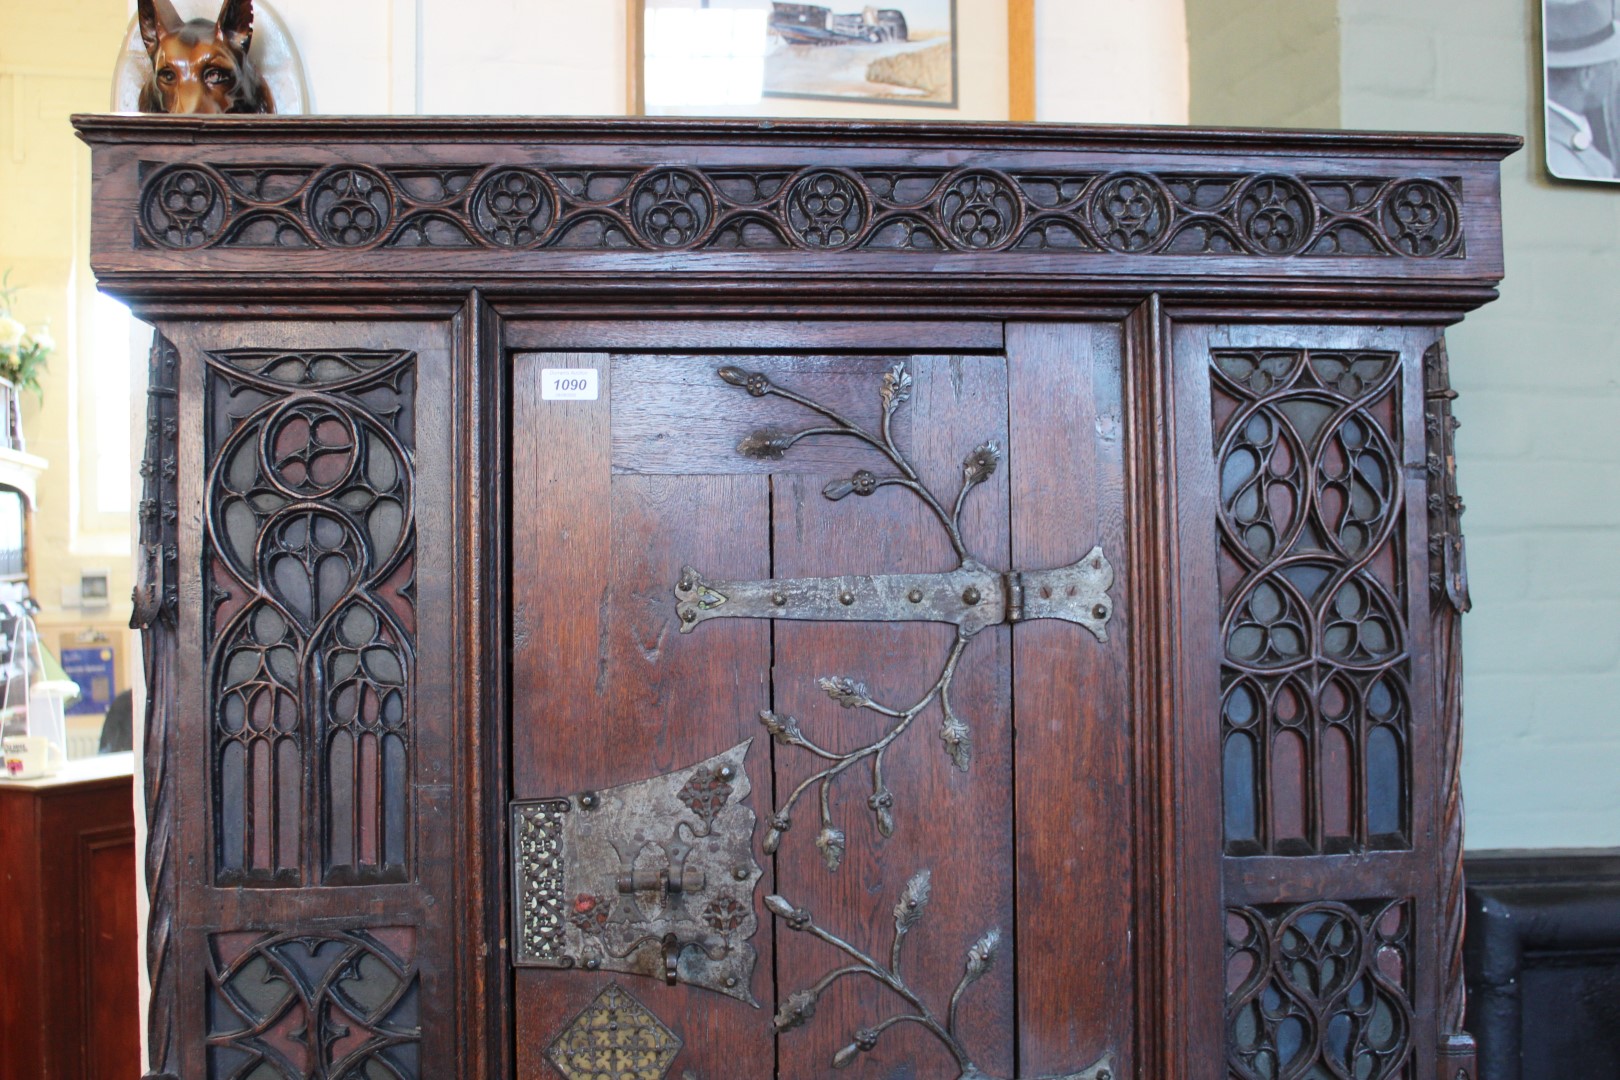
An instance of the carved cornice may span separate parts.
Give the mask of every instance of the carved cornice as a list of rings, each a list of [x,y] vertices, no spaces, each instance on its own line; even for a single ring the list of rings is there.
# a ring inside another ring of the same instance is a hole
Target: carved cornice
[[[1394,132],[1252,129],[1149,126],[822,120],[811,119],[464,116],[174,116],[147,114],[78,114],[71,121],[87,143],[199,143],[207,141],[304,139],[414,143],[602,142],[624,144],[754,143],[789,146],[980,147],[1003,149],[1117,150],[1163,154],[1222,152],[1422,158],[1451,157],[1498,160],[1521,148],[1523,139],[1515,135],[1456,132]]]
[[[1369,319],[1410,316],[1444,322],[1491,299],[1502,272],[1498,160],[1520,144],[1509,136],[866,122],[573,118],[88,116],[74,122],[95,153],[96,200],[91,263],[101,285],[151,317],[157,305],[233,295],[251,277],[257,297],[355,303],[368,296],[440,298],[478,287],[494,298],[543,294],[549,301],[644,308],[693,298],[739,306],[799,304],[869,313],[936,302],[960,317],[1005,316],[1010,299],[1028,316],[1072,315],[1075,303],[1137,303],[1153,292],[1172,304],[1259,303],[1315,311],[1326,301]]]
[[[1089,168],[1065,170],[893,166],[843,167],[748,166],[700,169],[683,165],[548,167],[512,164],[331,165],[320,160],[258,165],[205,159],[170,163],[144,162],[133,243],[138,248],[368,251],[375,249],[436,249],[827,253],[858,251],[919,255],[1009,253],[1287,258],[1464,259],[1461,177],[1375,171],[1359,176],[1293,174],[1275,171]]]

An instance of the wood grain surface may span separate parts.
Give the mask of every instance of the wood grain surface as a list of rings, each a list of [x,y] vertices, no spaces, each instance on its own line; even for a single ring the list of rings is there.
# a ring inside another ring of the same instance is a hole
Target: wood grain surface
[[[835,784],[832,794],[835,822],[848,836],[848,852],[839,871],[829,874],[815,847],[818,814],[811,798],[800,805],[776,859],[779,891],[867,953],[886,959],[894,930],[893,910],[909,877],[923,869],[933,872],[933,894],[922,924],[908,936],[905,959],[908,981],[940,1016],[963,969],[968,947],[992,926],[1013,934],[1011,730],[1007,633],[989,628],[969,644],[958,669],[951,700],[973,731],[974,755],[969,771],[954,768],[938,735],[942,716],[937,703],[924,711],[885,756],[885,783],[894,793],[895,834],[882,838],[866,801],[872,790],[870,772],[857,765]],[[822,676],[844,676],[865,682],[877,702],[903,709],[922,697],[938,676],[955,632],[936,624],[831,624],[778,622],[775,632],[775,709],[796,718],[819,744],[846,751],[870,742],[885,729],[882,716],[837,705],[816,684]],[[893,488],[832,503],[821,495],[824,484],[847,473],[777,476],[773,492],[775,577],[887,572],[935,572],[955,569],[955,558],[937,522],[914,497]],[[900,444],[927,486],[953,499],[967,452],[988,439],[1007,446],[1006,369],[1001,357],[917,356],[906,361],[914,379],[910,439]],[[870,979],[847,978],[823,997],[814,1021],[781,1037],[781,1076],[825,1076],[835,1050],[906,1005]],[[1010,1076],[1014,1051],[1012,966],[1002,963],[964,998],[961,1038],[982,1068]],[[970,551],[989,566],[1007,565],[1007,475],[1004,469],[968,497],[963,536]],[[914,1025],[901,1025],[861,1060],[877,1076],[915,1067],[920,1075],[945,1075],[951,1060],[942,1047]],[[788,994],[841,964],[844,957],[803,934],[779,935],[778,988]],[[819,764],[804,753],[778,746],[775,758],[779,799]],[[868,396],[853,419],[875,428],[879,406],[876,390],[889,362],[875,358],[866,361]],[[831,392],[820,380],[798,380],[793,385],[811,397]],[[864,464],[882,476],[895,472],[873,452]]]
[[[672,590],[684,563],[734,567],[739,575],[764,576],[768,566],[767,480],[756,476],[636,476],[611,473],[611,444],[619,403],[608,354],[526,354],[514,367],[513,573],[514,597],[512,771],[515,798],[555,797],[637,781],[694,764],[758,734],[757,712],[768,704],[769,625],[727,621],[699,635],[679,635]],[[616,980],[685,1041],[679,1064],[706,1076],[771,1074],[775,1057],[768,1026],[771,962],[771,929],[764,922],[753,943],[761,951],[753,991],[768,1007],[760,1010],[729,998],[639,978],[572,971],[523,970],[517,978],[517,1063],[520,1075],[544,1075],[546,1046],[608,982]],[[541,367],[600,368],[600,398],[589,402],[542,401],[539,388]],[[758,802],[769,783],[769,755],[759,739],[749,760]]]
[[[1137,932],[1130,897],[1134,891],[1132,746],[1139,737],[1128,678],[1135,645],[1131,606],[1118,603],[1132,588],[1124,506],[1123,332],[1118,323],[1056,326],[1009,325],[1007,361],[1010,389],[1013,564],[1026,570],[1070,564],[1098,545],[1115,568],[1115,612],[1104,644],[1078,626],[1052,621],[1032,621],[1013,628],[1012,668],[1017,735],[1014,786],[1017,809],[1017,879],[1020,1066],[1032,1076],[1084,1067],[1111,1049],[1121,1076],[1133,1074],[1131,976]]]

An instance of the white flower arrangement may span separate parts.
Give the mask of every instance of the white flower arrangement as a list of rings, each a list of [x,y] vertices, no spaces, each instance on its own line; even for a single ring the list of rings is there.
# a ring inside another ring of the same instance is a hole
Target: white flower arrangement
[[[9,273],[0,278],[0,377],[20,388],[31,389],[37,396],[42,393],[39,377],[56,345],[47,327],[43,325],[30,329],[10,313],[16,289],[8,286]]]

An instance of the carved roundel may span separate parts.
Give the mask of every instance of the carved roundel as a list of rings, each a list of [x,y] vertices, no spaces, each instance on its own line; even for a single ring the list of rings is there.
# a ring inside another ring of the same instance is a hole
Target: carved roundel
[[[1145,174],[1122,173],[1110,176],[1103,181],[1092,200],[1090,218],[1098,239],[1107,247],[1118,252],[1137,253],[1152,250],[1168,233],[1171,214],[1168,196],[1158,180]]]
[[[393,200],[386,182],[380,174],[368,169],[356,167],[339,167],[329,171],[316,181],[307,198],[307,215],[319,235],[329,244],[341,247],[360,247],[374,242],[382,237],[392,218]]]
[[[502,247],[521,248],[533,246],[544,237],[555,218],[554,198],[546,182],[537,172],[519,168],[504,168],[491,173],[479,187],[472,201],[472,219],[479,233],[487,240]]]
[[[864,227],[867,211],[867,201],[859,185],[849,176],[832,170],[817,170],[803,175],[791,186],[785,205],[786,218],[795,236],[806,245],[813,248],[836,249],[845,247],[854,241]]]
[[[939,217],[953,243],[966,250],[992,250],[1003,246],[1012,240],[1020,223],[1022,201],[1006,178],[988,172],[964,172],[947,180],[938,200]]]
[[[636,185],[630,203],[632,224],[637,235],[651,247],[671,249],[692,245],[706,233],[714,217],[715,200],[704,181],[694,173],[679,169],[660,169],[649,174]]]
[[[1314,207],[1312,198],[1300,183],[1288,177],[1269,175],[1254,178],[1245,184],[1237,202],[1237,217],[1243,241],[1257,253],[1264,255],[1290,255],[1302,249],[1311,235],[1314,224]]]
[[[326,402],[313,398],[295,398],[278,407],[264,425],[261,444],[264,464],[272,481],[294,498],[317,498],[331,493],[346,483],[354,474],[360,459],[361,434],[352,416]]]
[[[162,170],[147,183],[142,201],[142,220],[147,233],[154,242],[169,248],[187,249],[205,246],[216,240],[222,232],[227,213],[226,199],[222,188],[210,173],[198,168],[179,166]]]
[[[1416,256],[1430,256],[1447,249],[1454,238],[1457,225],[1457,214],[1451,197],[1438,183],[1419,179],[1399,183],[1390,192],[1384,203],[1380,219],[1385,234],[1401,254]]]

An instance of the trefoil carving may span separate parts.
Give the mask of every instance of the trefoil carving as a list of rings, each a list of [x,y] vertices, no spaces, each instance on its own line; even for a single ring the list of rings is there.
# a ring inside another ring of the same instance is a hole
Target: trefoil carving
[[[206,1075],[211,1080],[345,1080],[356,1077],[385,1077],[409,1080],[421,1078],[420,976],[417,965],[417,930],[411,926],[383,926],[336,931],[228,932],[211,935]]]
[[[1410,997],[1414,934],[1410,903],[1399,899],[1232,908],[1227,912],[1226,941],[1228,1050],[1230,1076],[1244,1080],[1338,1076],[1377,1080],[1391,1080],[1408,1075],[1404,1068],[1412,1055],[1416,1020]]]
[[[207,354],[209,468],[204,509],[205,606],[213,755],[215,875],[222,885],[358,884],[406,881],[409,857],[415,619],[414,411],[416,355],[407,351],[358,349],[289,351],[243,348]]]
[[[1226,848],[1230,855],[1300,855],[1408,847],[1411,816],[1411,695],[1403,456],[1401,357],[1394,351],[1285,348],[1221,348],[1209,356],[1219,502],[1219,576],[1223,616],[1222,747]]]

